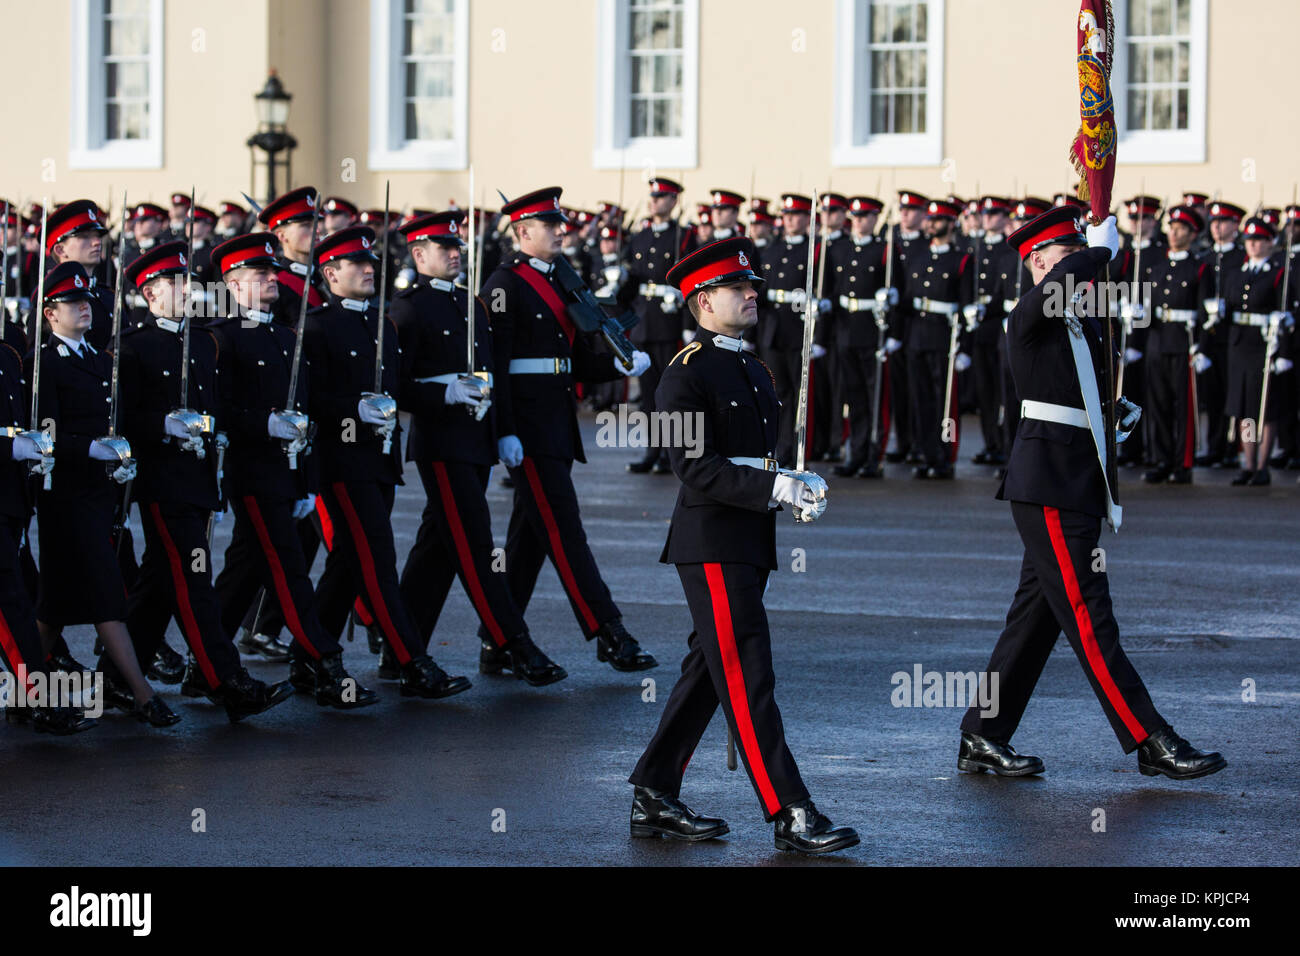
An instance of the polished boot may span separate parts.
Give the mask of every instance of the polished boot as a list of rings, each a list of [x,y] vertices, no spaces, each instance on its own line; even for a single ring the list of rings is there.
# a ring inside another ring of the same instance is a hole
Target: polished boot
[[[180,686],[180,693],[187,698],[196,698],[203,697],[215,700],[215,690],[208,685],[195,661],[191,658],[188,662],[183,679]]]
[[[857,473],[857,477],[865,479],[880,479],[884,477],[883,471],[879,465],[874,463],[869,463],[862,466]]]
[[[848,462],[843,464],[835,465],[832,470],[836,476],[845,477],[850,477],[855,476],[864,466],[860,463]]]
[[[1169,484],[1178,485],[1187,485],[1192,483],[1193,478],[1191,469],[1183,468],[1179,468],[1172,471],[1167,480]]]
[[[660,457],[655,461],[651,472],[656,475],[663,475],[672,474],[672,470],[670,460],[666,454],[660,454]]]
[[[481,648],[479,669],[481,673],[490,675],[509,670],[532,686],[544,686],[558,681],[567,677],[567,672],[543,653],[532,641],[528,634],[522,634],[499,648],[494,644],[484,643]]]
[[[103,705],[106,710],[109,706],[128,713],[136,712],[136,702],[133,694],[125,684],[119,684],[114,681],[105,673],[103,677],[103,690],[104,700]]]
[[[1254,470],[1242,469],[1236,477],[1231,480],[1231,485],[1236,486],[1245,486],[1251,484],[1254,476]]]
[[[162,699],[160,694],[155,694],[150,699],[133,711],[138,721],[160,728],[174,725],[180,721],[181,717],[170,709]]]
[[[631,837],[644,838],[666,837],[693,842],[716,838],[729,833],[729,828],[725,821],[719,818],[704,817],[695,813],[677,797],[669,793],[639,786],[635,786],[630,821]]]
[[[248,633],[240,638],[237,645],[241,652],[251,655],[258,655],[269,662],[282,663],[290,659],[290,644],[282,642],[275,636],[257,633]]]
[[[855,846],[861,841],[855,830],[849,827],[835,827],[829,818],[819,812],[810,799],[805,799],[783,808],[777,813],[775,820],[775,845],[777,849],[812,854],[829,853]]]
[[[1223,769],[1227,766],[1226,760],[1219,752],[1206,752],[1196,749],[1173,731],[1172,727],[1167,726],[1147,737],[1138,747],[1138,763],[1140,772],[1144,775],[1151,776],[1162,774],[1174,780],[1192,779],[1208,775]]]
[[[86,716],[79,707],[66,707],[34,708],[31,722],[36,733],[49,733],[59,736],[65,736],[91,729],[99,725],[97,720]]]
[[[1143,476],[1144,483],[1155,484],[1164,483],[1168,481],[1170,477],[1170,470],[1163,467],[1158,467],[1145,472]]]
[[[212,700],[224,706],[229,720],[233,724],[247,717],[267,711],[293,696],[294,688],[287,680],[270,684],[254,678],[241,667],[238,672],[220,685],[209,695]]]
[[[173,685],[181,682],[184,676],[186,668],[185,659],[177,652],[164,642],[159,647],[149,667],[145,672],[145,676],[150,679],[164,684]]]
[[[377,671],[379,678],[387,680],[398,680],[401,675],[401,666],[398,661],[390,646],[385,643],[381,648],[379,665]]]
[[[55,652],[51,654],[47,659],[48,671],[61,671],[67,673],[84,673],[91,672],[95,668],[89,668],[79,662],[68,653]]]
[[[601,625],[594,635],[597,645],[597,657],[599,662],[608,662],[617,671],[638,671],[657,667],[657,660],[650,654],[642,651],[637,641],[626,630],[620,617]]]
[[[1009,744],[996,741],[968,732],[962,731],[957,764],[960,771],[979,773],[990,770],[999,776],[1025,776],[1043,773],[1045,768],[1041,759],[1035,756],[1018,754]]]
[[[636,461],[627,463],[626,469],[629,473],[638,474],[648,474],[657,462],[658,458],[657,454],[645,457]]]
[[[320,706],[328,706],[340,709],[355,709],[373,704],[378,701],[378,695],[373,691],[366,688],[344,669],[341,651],[321,658],[316,662],[315,671],[316,676],[315,693],[316,703]]]
[[[1271,485],[1271,475],[1270,470],[1266,467],[1255,472],[1249,482],[1249,486],[1256,487]]]
[[[295,648],[291,654],[288,681],[295,691],[300,693],[315,694],[316,686],[316,663],[304,653]]]
[[[449,697],[467,690],[472,686],[468,678],[461,676],[451,677],[437,665],[429,655],[413,658],[400,670],[400,696],[415,696],[427,699],[435,699]]]
[[[941,480],[952,480],[955,476],[955,470],[949,465],[930,467],[927,474],[930,479]]]

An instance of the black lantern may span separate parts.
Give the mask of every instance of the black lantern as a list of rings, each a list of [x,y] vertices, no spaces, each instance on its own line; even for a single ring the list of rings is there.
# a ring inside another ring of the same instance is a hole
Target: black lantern
[[[292,184],[291,163],[292,150],[297,146],[297,141],[286,129],[291,97],[285,90],[276,72],[272,69],[262,90],[254,95],[259,127],[258,132],[249,137],[247,144],[250,148],[250,192],[257,196],[256,175],[258,149],[266,155],[261,164],[266,167],[266,188],[264,194],[265,202],[269,203],[277,197],[277,164],[285,167],[285,189]],[[278,163],[277,158],[280,153],[285,153],[283,163]]]

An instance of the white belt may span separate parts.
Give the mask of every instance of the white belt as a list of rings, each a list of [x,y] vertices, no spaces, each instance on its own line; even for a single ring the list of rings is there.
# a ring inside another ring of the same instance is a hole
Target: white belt
[[[958,303],[938,301],[926,298],[913,298],[913,306],[917,311],[950,316],[956,315],[960,307]]]
[[[1206,299],[1203,303],[1207,313],[1212,316],[1217,316],[1219,313],[1219,299]]]
[[[1266,313],[1237,313],[1233,315],[1233,323],[1239,325],[1243,325],[1263,328],[1268,326],[1270,322],[1271,316]]]
[[[746,457],[741,456],[728,458],[731,463],[750,467],[765,471],[777,471],[779,467],[778,461],[774,458],[760,457]]]
[[[647,298],[665,298],[680,302],[682,297],[679,289],[673,286],[647,282],[639,285],[639,294]]]
[[[1156,309],[1156,315],[1161,321],[1168,322],[1177,322],[1190,324],[1194,323],[1198,314],[1196,309],[1175,309],[1158,306]]]
[[[428,383],[434,383],[447,385],[451,385],[460,379],[465,373],[446,373],[438,375],[426,377],[415,378],[414,381],[421,384]],[[492,385],[492,373],[488,372],[477,372],[474,376],[483,380],[490,388]]]
[[[571,360],[567,358],[557,358],[534,358],[512,359],[509,364],[509,374],[568,374],[571,370]]]
[[[784,290],[776,289],[770,289],[766,291],[769,302],[784,303],[802,302],[805,296],[805,290],[801,289]]]
[[[0,436],[13,438],[25,431],[21,426],[15,425],[11,425],[9,426],[0,426]]]
[[[1085,429],[1091,428],[1085,409],[1026,399],[1021,404],[1021,418],[1028,418],[1058,423]]]
[[[857,312],[876,308],[876,300],[873,298],[856,298],[845,295],[840,295],[838,301],[840,306],[847,311],[852,312]]]

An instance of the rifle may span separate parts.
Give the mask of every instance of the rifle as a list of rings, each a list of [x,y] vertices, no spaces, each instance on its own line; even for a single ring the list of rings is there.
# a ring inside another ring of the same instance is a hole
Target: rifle
[[[43,320],[45,274],[45,254],[47,233],[48,199],[43,199],[37,277],[37,294],[33,304],[33,362],[31,407],[28,431],[21,433],[35,443],[42,456],[39,462],[29,462],[29,475],[41,474],[43,478],[43,490],[50,490],[52,483],[51,473],[54,466],[54,441],[50,434],[38,429],[39,424],[38,409],[42,348],[40,332]]]
[[[307,446],[309,418],[297,409],[297,385],[300,371],[306,315],[315,265],[314,259],[320,210],[320,192],[316,191],[311,202],[312,209],[311,230],[307,267],[296,327],[296,339],[291,365],[290,381],[284,410],[274,413],[297,432],[297,437],[285,441],[290,470],[297,470],[297,455]]]
[[[390,183],[386,180],[384,219],[384,234],[381,238],[382,252],[376,341],[374,392],[362,392],[362,400],[384,417],[384,423],[373,427],[383,436],[383,455],[389,454],[392,446],[392,435],[397,423],[397,402],[383,391],[383,362],[386,319],[385,315],[389,253],[390,245],[388,238]],[[307,290],[305,285],[304,298],[305,303]]]

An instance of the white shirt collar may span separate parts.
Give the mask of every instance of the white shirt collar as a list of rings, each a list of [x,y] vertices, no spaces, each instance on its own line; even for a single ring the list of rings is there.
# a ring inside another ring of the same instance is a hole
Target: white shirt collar
[[[1242,271],[1267,271],[1271,268],[1269,260],[1256,260],[1248,258],[1243,264]]]
[[[69,338],[58,333],[53,333],[56,337],[69,346],[75,353],[84,350],[86,354],[95,354],[95,351],[91,345],[83,339],[75,339]]]
[[[607,253],[602,255],[602,261],[606,264],[613,264],[619,261],[619,253]]]
[[[1005,237],[1002,233],[985,233],[983,236],[983,241],[986,245],[991,246],[996,245],[1004,241]]]
[[[544,275],[548,275],[554,268],[554,262],[546,262],[535,257],[529,257],[528,262],[533,268]]]
[[[309,270],[307,265],[305,264],[290,260],[288,263],[290,270],[294,273],[301,276],[307,276]]]
[[[1169,261],[1174,262],[1182,261],[1188,258],[1190,254],[1189,250],[1178,251],[1174,251],[1171,249],[1168,253],[1168,257]]]
[[[652,232],[656,234],[660,233],[666,230],[673,223],[666,221],[662,222],[652,222],[650,227]]]
[[[803,233],[792,235],[788,235],[784,237],[787,243],[796,245],[802,243],[806,237]]]
[[[270,324],[273,320],[273,313],[250,309],[245,309],[242,317],[263,324]]]
[[[734,229],[731,227],[719,227],[714,229],[713,236],[713,241],[729,238],[734,234]]]
[[[179,332],[182,328],[184,323],[183,320],[175,320],[157,316],[152,316],[156,326],[165,331],[173,333]]]
[[[438,278],[429,277],[428,282],[429,286],[434,289],[439,291],[450,292],[455,288],[455,284],[450,281]]]
[[[156,243],[156,238],[143,238],[138,240],[137,241],[137,247],[142,250],[147,250],[153,247]]]
[[[716,347],[736,352],[740,352],[743,347],[743,339],[729,336],[719,333],[712,335],[712,342]]]
[[[767,238],[758,238],[753,240],[752,240],[756,248],[761,249],[767,245],[769,241]]]
[[[1230,252],[1235,249],[1235,242],[1230,241],[1230,242],[1219,244],[1215,244],[1213,247],[1213,251],[1221,254]]]
[[[936,255],[942,254],[950,251],[951,247],[950,243],[944,243],[937,245],[931,245],[930,250],[931,254]]]
[[[349,310],[359,312],[365,312],[369,306],[369,299],[340,298],[339,301],[342,307]]]
[[[829,242],[837,240],[843,235],[843,230],[838,229],[828,233],[825,237],[825,241]]]
[[[921,234],[920,230],[912,232],[900,229],[899,232],[899,238],[905,241],[911,241],[917,239]]]

